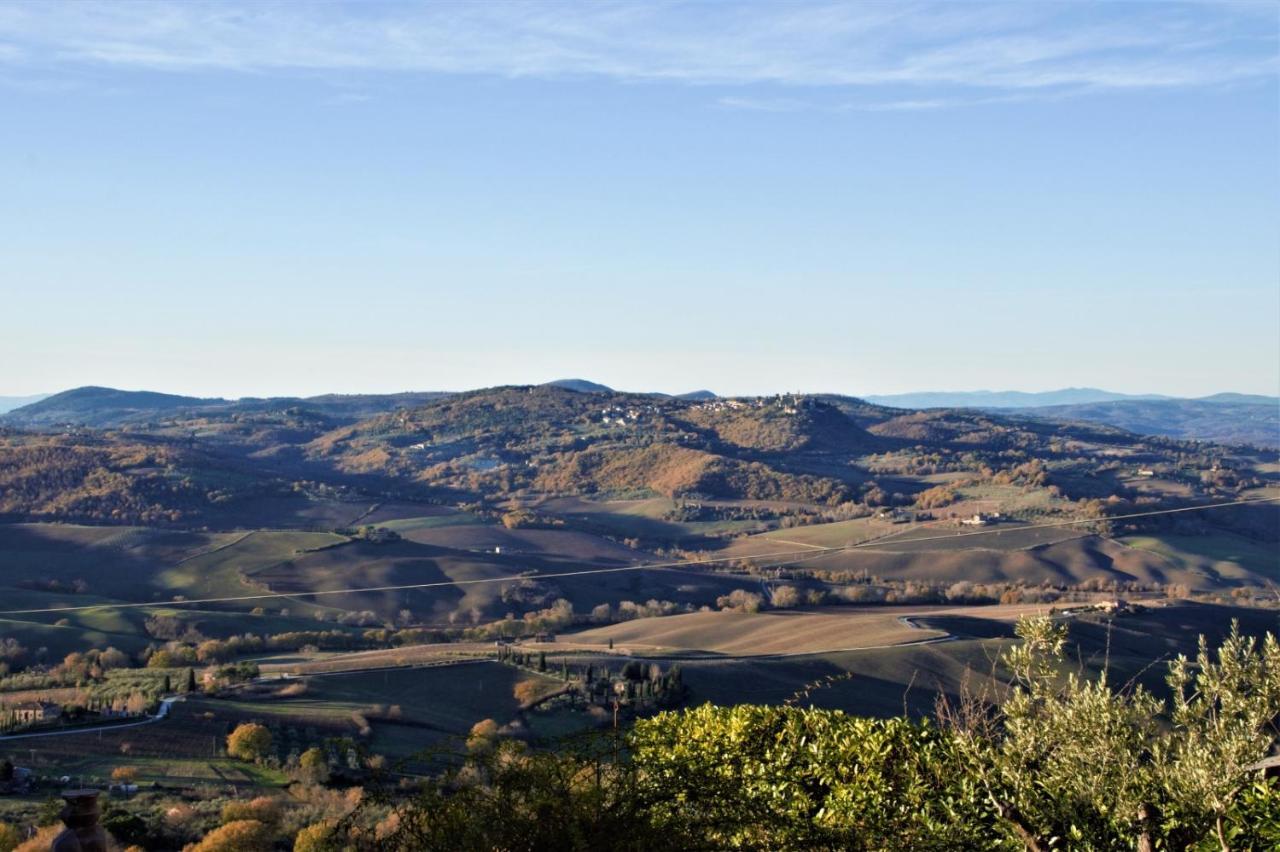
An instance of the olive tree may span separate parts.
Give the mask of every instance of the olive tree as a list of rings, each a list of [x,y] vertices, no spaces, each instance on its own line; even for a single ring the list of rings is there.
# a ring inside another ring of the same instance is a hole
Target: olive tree
[[[1180,658],[1171,664],[1168,680],[1174,692],[1172,708],[1141,687],[1113,690],[1104,671],[1096,680],[1063,671],[1066,627],[1045,617],[1022,620],[1016,630],[1021,641],[1002,658],[1013,676],[1009,694],[1000,706],[972,704],[943,714],[959,748],[998,819],[997,827],[1031,851],[1063,846],[1106,849],[1186,848],[1212,835],[1225,851],[1231,814],[1240,795],[1254,780],[1247,768],[1265,755],[1276,738],[1271,722],[1280,716],[1280,647],[1270,634],[1261,642],[1240,636],[1235,625],[1214,658],[1203,639],[1195,662]],[[1233,824],[1231,831],[1246,837],[1249,828]]]

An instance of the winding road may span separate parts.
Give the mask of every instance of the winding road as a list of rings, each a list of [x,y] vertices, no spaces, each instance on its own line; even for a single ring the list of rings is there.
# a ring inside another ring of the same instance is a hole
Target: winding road
[[[137,727],[152,724],[166,718],[173,703],[177,701],[184,700],[185,696],[177,695],[162,699],[156,713],[141,720],[133,722],[67,728],[58,730],[9,735],[0,737],[0,742],[23,739],[73,735],[103,731],[112,731]]]

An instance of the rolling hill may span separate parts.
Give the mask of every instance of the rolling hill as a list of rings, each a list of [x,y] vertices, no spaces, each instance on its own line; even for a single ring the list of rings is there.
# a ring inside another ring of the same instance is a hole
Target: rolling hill
[[[307,398],[294,397],[225,399],[195,397],[147,391],[131,391],[92,386],[86,386],[43,397],[0,413],[0,424],[27,429],[45,429],[72,426],[106,429],[145,424],[170,419],[197,416],[227,416],[297,408],[345,421],[351,421],[403,407],[419,405],[446,394],[435,392],[419,392],[396,394],[330,394]]]
[[[780,396],[741,399],[695,398],[567,389],[554,384],[494,388],[454,394],[363,395],[233,401],[87,388],[60,394],[7,415],[0,429],[0,512],[14,519],[118,523],[235,524],[251,517],[268,503],[295,508],[266,513],[285,525],[319,523],[326,500],[377,498],[480,503],[497,512],[501,503],[526,496],[663,497],[686,501],[753,501],[770,506],[740,507],[702,505],[681,521],[748,521],[783,514],[870,511],[877,505],[907,505],[947,474],[987,478],[1037,459],[1042,469],[1028,485],[1055,487],[1068,499],[1210,496],[1223,488],[1262,487],[1275,473],[1260,456],[1230,463],[1248,475],[1216,473],[1210,469],[1235,452],[1227,447],[1183,445],[1165,438],[1144,438],[1110,425],[965,409],[905,411],[843,396]],[[1265,425],[1264,406],[1233,402],[1195,404],[1223,413],[1245,406]],[[1170,472],[1145,484],[1135,479],[1138,468],[1161,465]],[[33,429],[70,418],[85,424],[73,430]],[[1163,406],[1165,401],[1129,402],[1102,406]],[[1188,472],[1188,453],[1207,474]]]
[[[147,391],[128,391],[102,387],[87,386],[57,393],[9,412],[4,417],[5,423],[25,427],[46,427],[73,424],[100,428],[117,426],[135,419],[153,417],[178,410],[229,405],[228,401],[216,398],[200,398]]]
[[[327,433],[307,445],[308,457],[352,474],[406,477],[480,495],[508,494],[523,489],[559,493],[648,493],[824,502],[844,500],[847,482],[858,479],[846,464],[851,457],[880,448],[883,443],[833,406],[819,400],[773,399],[756,403],[686,400],[648,395],[588,393],[545,385],[488,389],[442,399],[416,409],[385,415]]]
[[[561,388],[583,393],[614,393],[613,389],[605,385],[583,379],[562,379],[547,383],[548,386]]]

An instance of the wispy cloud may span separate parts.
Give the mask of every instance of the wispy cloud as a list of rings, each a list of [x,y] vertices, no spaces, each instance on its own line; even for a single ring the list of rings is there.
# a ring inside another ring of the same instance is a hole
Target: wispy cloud
[[[914,112],[1023,102],[1033,99],[1059,99],[1077,96],[1081,92],[1064,90],[1050,93],[1029,91],[976,97],[967,97],[955,95],[933,98],[899,99],[825,100],[785,98],[756,98],[729,96],[718,99],[717,105],[727,109],[748,111],[781,113],[805,111],[835,113],[850,112]]]
[[[194,0],[53,3],[0,1],[0,63],[11,66],[111,65],[175,71],[352,70],[675,82],[698,85],[881,89],[912,86],[993,92],[1094,91],[1200,86],[1275,76],[1277,69],[1276,9],[1270,4],[1192,3],[780,3],[464,3],[201,2]],[[804,100],[751,95],[722,98],[724,106],[747,109],[804,109]],[[931,95],[872,105],[881,109],[924,109],[965,100]]]
[[[790,98],[764,98],[733,96],[726,96],[717,100],[718,105],[728,109],[763,112],[791,112],[816,109],[829,109],[831,107],[812,101]]]

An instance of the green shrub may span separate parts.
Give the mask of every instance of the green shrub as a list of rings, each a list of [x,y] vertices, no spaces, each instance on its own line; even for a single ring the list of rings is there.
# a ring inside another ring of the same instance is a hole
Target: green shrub
[[[255,723],[242,723],[227,737],[227,751],[230,756],[247,761],[254,761],[266,757],[270,752],[272,745],[272,739],[270,731],[263,726]]]
[[[1113,689],[1107,681],[1062,674],[1065,633],[1046,617],[1019,623],[1020,642],[1001,661],[1014,676],[998,705],[973,694],[940,709],[940,723],[856,718],[837,711],[780,706],[701,707],[638,721],[629,735],[608,735],[556,752],[531,751],[510,740],[472,751],[409,799],[394,791],[374,791],[351,818],[334,828],[339,848],[390,850],[552,849],[989,850],[1267,849],[1280,847],[1280,790],[1249,767],[1269,752],[1276,740],[1272,723],[1280,714],[1280,644],[1270,635],[1260,642],[1232,632],[1214,654],[1203,645],[1195,661],[1177,660],[1169,667],[1170,705],[1139,689]],[[378,827],[375,819],[394,805],[396,824]]]

